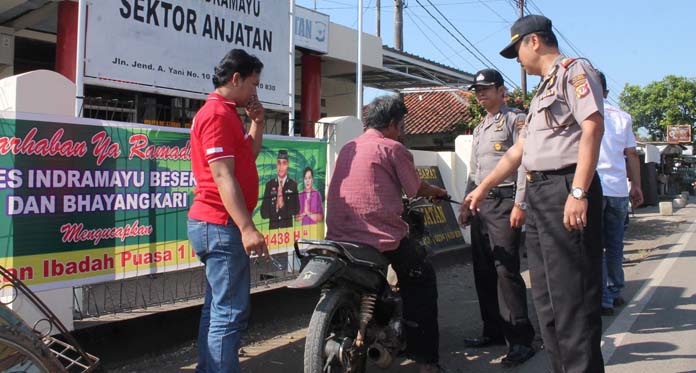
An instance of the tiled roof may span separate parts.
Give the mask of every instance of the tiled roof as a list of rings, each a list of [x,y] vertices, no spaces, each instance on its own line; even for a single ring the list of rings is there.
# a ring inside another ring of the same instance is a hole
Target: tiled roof
[[[426,89],[412,92],[406,91],[402,92],[408,111],[405,122],[405,131],[406,135],[452,133],[457,130],[457,124],[463,122],[467,123],[470,119],[468,112],[467,98],[471,95],[469,92],[458,89]]]

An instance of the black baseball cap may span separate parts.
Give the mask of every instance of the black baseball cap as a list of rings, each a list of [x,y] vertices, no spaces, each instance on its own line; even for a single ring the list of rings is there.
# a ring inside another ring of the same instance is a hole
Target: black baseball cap
[[[510,59],[517,58],[516,44],[526,35],[537,32],[552,32],[552,23],[550,19],[540,15],[528,15],[518,19],[511,27],[511,38],[510,43],[499,53],[504,57]]]
[[[476,86],[492,86],[499,87],[504,85],[504,80],[501,74],[497,70],[493,69],[484,69],[477,72],[473,83],[469,86],[469,90],[472,90],[476,88]]]

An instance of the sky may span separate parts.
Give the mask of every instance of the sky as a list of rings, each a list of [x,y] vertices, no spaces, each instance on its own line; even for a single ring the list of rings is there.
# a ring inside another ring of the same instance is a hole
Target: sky
[[[692,0],[588,0],[576,1],[554,0],[526,0],[525,14],[542,14],[551,19],[563,54],[570,57],[586,57],[607,76],[610,102],[617,103],[619,95],[626,84],[644,86],[654,81],[659,81],[669,74],[696,79],[696,29],[693,18],[696,13],[696,1]],[[515,0],[405,0],[403,40],[404,51],[471,73],[487,67],[497,68],[504,74],[508,89],[520,86],[520,67],[516,61],[503,58],[499,53],[510,39],[510,26],[520,16]],[[358,0],[296,0],[296,4],[328,14],[333,22],[357,29]],[[394,0],[381,0],[382,44],[394,47]],[[376,34],[376,13],[375,0],[363,0],[363,32]],[[528,90],[537,85],[540,78],[533,76],[527,79]],[[435,18],[448,28],[457,38],[450,36]],[[476,53],[473,46],[482,53]]]

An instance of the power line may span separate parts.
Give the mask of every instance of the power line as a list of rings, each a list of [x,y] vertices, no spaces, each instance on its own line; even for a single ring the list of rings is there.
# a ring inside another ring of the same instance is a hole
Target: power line
[[[553,29],[560,37],[570,48],[576,56],[584,56],[589,58],[589,56],[578,49],[576,45],[569,40],[556,26],[553,26]],[[608,82],[609,93],[607,99],[617,105],[618,105],[618,101],[613,93],[613,92],[620,91],[615,88],[619,84],[614,80],[612,78],[608,78]],[[526,10],[531,13],[531,12],[527,5],[531,5],[535,10],[538,14],[545,15],[533,0],[526,0],[525,5]],[[569,55],[568,53],[559,47],[559,49],[563,55]],[[609,81],[613,82],[615,84],[611,84]],[[515,1],[517,0],[510,0]]]
[[[479,54],[474,53],[474,52],[458,38],[446,27],[442,24],[438,18],[434,15],[418,0],[415,1],[422,6],[425,11],[453,38],[461,45],[484,66],[492,66],[502,74],[507,80],[512,85],[518,88],[520,88],[493,63],[465,36],[461,32],[432,2],[431,0],[427,0],[431,6],[451,27],[453,29]]]
[[[355,9],[356,5],[351,5],[347,3],[337,1],[323,0],[330,3],[339,4],[344,6],[338,7],[334,7],[318,6],[315,10],[348,10]],[[466,1],[462,1],[437,4],[438,6],[445,7],[463,5],[475,4],[480,2],[482,0],[470,0]],[[390,4],[386,4],[379,7],[384,11],[389,11],[394,7]],[[487,0],[487,2],[496,2],[507,1],[509,0]],[[423,7],[419,5],[414,5],[409,7],[418,8]],[[368,8],[372,9],[376,9],[376,6],[369,6]]]
[[[507,19],[505,18],[492,8],[482,0],[479,0],[479,3],[486,7],[488,9],[493,13],[496,15],[506,23],[508,24],[512,23]]]
[[[407,16],[419,30],[422,34],[431,44],[431,45],[441,53],[445,59],[449,61],[454,67],[458,64],[451,60],[450,56],[447,55],[438,48],[436,43],[435,43],[429,38],[427,33],[422,29],[416,21],[419,17],[411,17],[411,10],[407,8],[408,12],[404,12]],[[442,44],[447,45],[451,50],[465,62],[470,66],[475,69],[476,67],[458,51],[454,50],[449,43],[445,42],[439,35],[439,34],[432,29],[426,22],[422,21],[424,26],[428,28],[434,36],[435,35],[442,43]]]

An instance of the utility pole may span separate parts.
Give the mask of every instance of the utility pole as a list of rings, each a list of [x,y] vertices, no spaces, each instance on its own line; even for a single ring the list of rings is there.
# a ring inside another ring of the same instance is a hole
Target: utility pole
[[[360,120],[362,120],[363,103],[363,56],[362,44],[363,22],[363,0],[358,0],[358,28],[357,32],[358,38],[357,46],[358,50],[357,52],[356,75],[356,117]]]
[[[527,95],[527,81],[526,72],[523,66],[521,66],[521,84],[522,96],[523,106],[526,101]],[[521,17],[525,16],[524,15],[524,0],[519,0],[520,16]]]
[[[381,38],[381,2],[380,0],[376,0],[376,35]]]
[[[403,0],[395,0],[395,21],[394,25],[395,29],[394,36],[394,44],[396,49],[403,52]]]

